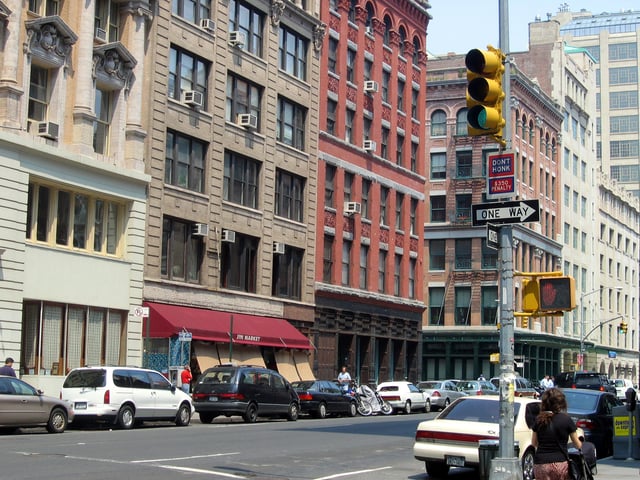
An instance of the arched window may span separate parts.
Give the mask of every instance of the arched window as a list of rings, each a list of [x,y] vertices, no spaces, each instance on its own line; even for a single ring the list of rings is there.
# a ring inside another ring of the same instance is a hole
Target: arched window
[[[533,120],[530,120],[529,123],[529,144],[533,145],[534,138],[535,136],[535,132]]]
[[[549,133],[547,133],[545,137],[545,154],[548,158],[550,156],[551,146],[551,142]]]
[[[391,20],[389,16],[385,16],[384,21],[385,26],[385,30],[383,38],[383,43],[386,47],[390,45],[390,33],[392,28],[392,24]]]
[[[348,14],[348,18],[349,22],[354,23],[356,23],[356,6],[358,5],[358,1],[356,0],[351,0]]]
[[[466,107],[461,109],[457,112],[456,119],[456,135],[468,135],[467,120],[467,114],[468,110]]]
[[[372,4],[371,3],[367,3],[366,7],[367,15],[366,23],[365,24],[366,32],[373,35],[373,27],[374,9]]]
[[[406,33],[405,28],[401,26],[399,29],[399,37],[400,42],[399,47],[399,55],[403,57],[405,56],[405,49]]]
[[[520,112],[517,110],[516,109],[515,118],[515,134],[516,136],[520,136],[521,130],[520,116]]]
[[[419,54],[421,50],[421,46],[418,37],[414,37],[413,44],[413,56],[412,60],[414,65],[418,65],[419,61]]]
[[[437,110],[432,113],[431,118],[431,136],[446,136],[446,113],[442,110]]]
[[[540,146],[539,149],[540,153],[545,153],[545,142],[544,133],[542,128],[540,128],[539,131]]]

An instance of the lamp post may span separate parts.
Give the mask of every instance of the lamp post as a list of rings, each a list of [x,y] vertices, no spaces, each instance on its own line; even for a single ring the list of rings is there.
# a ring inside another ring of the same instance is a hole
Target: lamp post
[[[579,370],[583,370],[584,362],[584,341],[586,337],[591,331],[585,336],[585,313],[583,307],[583,299],[588,296],[601,290],[600,288],[584,293],[580,297],[581,321],[581,332],[580,349],[578,358],[578,362]],[[622,286],[617,286],[612,289],[618,290],[622,290]],[[613,319],[602,323],[607,323],[620,317],[620,316]]]
[[[585,335],[581,337],[581,341],[580,343],[581,347],[581,351],[582,351],[584,344],[585,339],[598,328],[603,325],[610,323],[621,318],[624,319],[624,315],[620,314],[610,319],[603,321],[599,323],[590,330]]]

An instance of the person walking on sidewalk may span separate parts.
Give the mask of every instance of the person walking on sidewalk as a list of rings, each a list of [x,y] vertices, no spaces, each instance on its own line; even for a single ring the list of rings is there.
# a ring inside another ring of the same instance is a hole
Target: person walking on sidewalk
[[[13,365],[14,361],[12,357],[7,357],[4,365],[0,367],[0,375],[3,375],[16,377],[16,374],[14,368],[13,370]]]
[[[191,372],[190,367],[189,365],[186,365],[181,373],[181,388],[185,393],[189,394],[190,392],[190,384],[192,380],[192,376]]]

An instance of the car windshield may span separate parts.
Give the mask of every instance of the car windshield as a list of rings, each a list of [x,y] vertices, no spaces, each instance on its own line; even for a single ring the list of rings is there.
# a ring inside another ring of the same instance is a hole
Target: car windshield
[[[594,395],[581,393],[569,390],[564,390],[565,395],[567,403],[568,410],[595,411],[597,405],[598,399],[598,395]]]
[[[299,382],[294,382],[291,384],[295,391],[302,391],[309,390],[313,388],[315,382],[311,381],[297,381]]]
[[[198,383],[202,384],[205,383],[209,384],[216,383],[230,383],[234,373],[234,370],[231,368],[217,368],[215,369],[207,370],[199,377]]]
[[[624,380],[615,380],[615,386],[618,387],[624,387],[625,385],[625,384]]]
[[[104,387],[106,384],[106,371],[102,369],[93,369],[89,370],[75,370],[70,373],[63,384],[63,388],[95,388]]]
[[[595,375],[581,375],[576,377],[575,382],[576,386],[588,385],[599,384],[601,383],[601,380],[599,376]]]
[[[467,421],[489,423],[499,423],[500,414],[499,401],[490,401],[468,398],[466,398],[455,403],[448,409],[443,412],[438,418],[443,419],[461,421]],[[514,403],[514,414],[516,418],[520,407],[520,403]]]

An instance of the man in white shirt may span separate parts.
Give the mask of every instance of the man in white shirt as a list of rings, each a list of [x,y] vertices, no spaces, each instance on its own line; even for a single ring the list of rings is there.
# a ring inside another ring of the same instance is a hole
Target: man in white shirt
[[[347,367],[343,365],[341,373],[340,371],[337,378],[341,388],[344,392],[348,391],[351,380],[350,374],[347,371]]]

